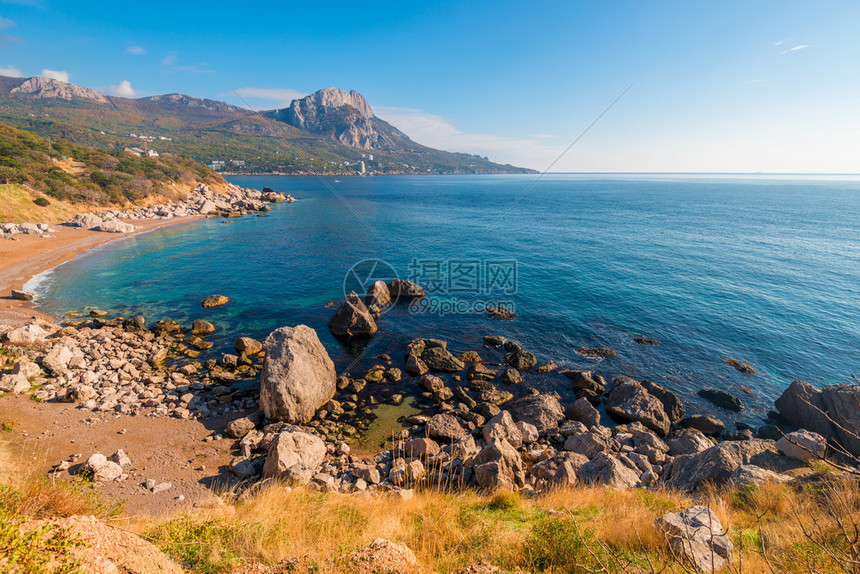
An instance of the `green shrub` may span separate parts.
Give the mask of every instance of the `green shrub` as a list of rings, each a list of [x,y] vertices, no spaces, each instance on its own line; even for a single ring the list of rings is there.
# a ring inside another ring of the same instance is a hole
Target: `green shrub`
[[[66,574],[82,573],[81,560],[73,560],[67,556],[70,549],[84,546],[84,543],[65,529],[58,529],[49,524],[25,531],[21,528],[25,521],[24,517],[0,507],[0,566],[6,572],[16,572]],[[53,558],[59,562],[49,570],[46,566]]]
[[[197,521],[186,515],[159,526],[149,533],[154,542],[168,555],[187,565],[191,571],[204,574],[214,574],[228,571],[240,560],[240,556],[231,549],[231,543],[241,535],[243,528],[238,524],[216,519],[212,520]]]
[[[34,203],[39,206],[45,207],[50,205],[50,201],[44,197],[40,197],[36,199],[35,198]]]

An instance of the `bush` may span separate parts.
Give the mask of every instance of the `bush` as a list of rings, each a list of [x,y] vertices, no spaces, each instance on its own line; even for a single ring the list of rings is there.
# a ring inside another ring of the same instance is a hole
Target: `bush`
[[[0,507],[0,567],[5,572],[52,572],[56,574],[65,574],[82,573],[79,560],[71,560],[67,555],[70,549],[84,546],[83,542],[63,529],[58,529],[49,524],[25,531],[21,529],[25,521],[23,517]],[[46,570],[46,565],[56,557],[61,557],[51,570]]]
[[[45,207],[50,205],[50,201],[44,197],[40,197],[36,199],[35,198],[34,203],[39,206],[44,207]]]

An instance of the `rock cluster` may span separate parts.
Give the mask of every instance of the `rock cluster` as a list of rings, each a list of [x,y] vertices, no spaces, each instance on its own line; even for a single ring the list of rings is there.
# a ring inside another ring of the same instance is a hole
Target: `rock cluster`
[[[329,329],[334,336],[341,339],[364,338],[369,338],[374,336],[378,329],[376,321],[384,309],[394,303],[407,303],[425,296],[424,289],[410,281],[397,279],[388,283],[377,281],[371,285],[363,300],[354,292],[348,293],[337,308],[328,325]]]
[[[261,362],[265,355],[259,342],[244,337],[240,346],[247,352],[200,361],[200,353],[213,345],[174,321],[158,321],[147,328],[143,316],[129,319],[74,321],[64,327],[39,320],[15,329],[0,325],[0,341],[17,356],[13,359],[0,360],[0,392],[29,392],[34,385],[33,398],[44,401],[57,400],[75,403],[86,409],[131,415],[172,416],[180,418],[203,417],[215,413],[245,409],[257,410],[258,405],[254,387],[243,383],[255,379],[262,366]]]
[[[53,237],[54,229],[49,225],[45,223],[23,223],[19,224],[9,223],[0,223],[0,238],[11,240],[18,240],[14,236],[15,234],[34,235],[44,237]]]
[[[87,213],[78,214],[64,224],[66,226],[111,233],[129,233],[134,231],[134,225],[120,220],[165,219],[203,215],[208,216],[238,217],[250,213],[266,212],[271,210],[270,203],[294,202],[293,197],[269,190],[263,192],[227,183],[226,193],[216,193],[204,184],[198,184],[189,194],[188,198],[180,202],[140,207],[124,210],[107,210],[97,214]],[[45,237],[53,237],[55,230],[45,223],[0,223],[0,238],[15,240],[14,234],[27,234]]]
[[[480,355],[473,351],[455,357],[442,339],[415,339],[404,347],[404,369],[436,404],[437,414],[409,417],[413,427],[403,430],[393,446],[370,458],[353,456],[343,440],[349,436],[335,423],[345,412],[356,408],[357,394],[371,383],[403,377],[400,367],[372,368],[363,379],[340,378],[334,383],[345,399],[330,399],[303,427],[280,423],[252,427],[246,419],[234,421],[239,429],[241,453],[230,466],[236,475],[249,480],[273,478],[329,492],[396,491],[418,486],[448,489],[468,487],[491,491],[500,488],[535,493],[578,483],[603,485],[623,489],[661,484],[693,490],[710,483],[721,484],[734,480],[744,483],[786,479],[775,472],[797,467],[799,462],[782,455],[773,440],[730,441],[718,443],[698,430],[677,424],[684,413],[683,405],[666,388],[620,376],[614,384],[624,392],[607,395],[607,403],[630,422],[609,428],[589,399],[605,391],[605,380],[587,371],[566,373],[576,387],[590,391],[566,408],[556,395],[534,391],[520,398],[492,384],[499,372],[483,365]],[[281,362],[282,376],[311,381],[316,376],[294,357],[296,373],[291,373],[292,365]],[[493,340],[506,345],[510,353],[525,352],[518,344]]]
[[[259,191],[227,183],[228,192],[217,193],[204,184],[198,184],[184,201],[173,203],[142,207],[120,211],[110,211],[105,213],[121,218],[131,220],[152,219],[164,219],[202,215],[209,216],[238,217],[244,214],[271,211],[270,203],[292,202],[293,198],[273,191]]]

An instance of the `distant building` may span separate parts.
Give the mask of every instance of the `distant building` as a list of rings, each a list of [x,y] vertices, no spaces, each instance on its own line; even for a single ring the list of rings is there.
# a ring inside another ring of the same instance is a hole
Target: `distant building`
[[[231,160],[231,163],[236,167],[245,167],[246,163],[244,160]]]
[[[209,166],[212,170],[218,171],[222,170],[225,166],[225,162],[221,160],[213,160]]]
[[[145,154],[144,150],[141,149],[136,147],[128,147],[124,149],[124,151],[131,153],[136,156],[141,157]]]
[[[365,163],[364,161],[360,161],[359,164],[359,169],[360,173],[365,173],[366,171]]]
[[[147,152],[147,156],[152,158],[159,157],[159,153],[157,151],[150,149]]]
[[[373,161],[374,157],[373,154],[369,154],[368,156],[368,160],[371,161]]]

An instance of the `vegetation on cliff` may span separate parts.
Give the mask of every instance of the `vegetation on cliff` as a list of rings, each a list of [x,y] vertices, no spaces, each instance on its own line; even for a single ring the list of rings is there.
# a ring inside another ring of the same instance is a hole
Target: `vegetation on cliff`
[[[156,158],[140,157],[127,151],[109,152],[63,140],[55,141],[0,123],[0,184],[20,184],[59,200],[105,205],[135,202],[154,194],[171,195],[174,185],[190,185],[196,182],[213,183],[223,181],[215,172],[189,158],[165,154]]]

